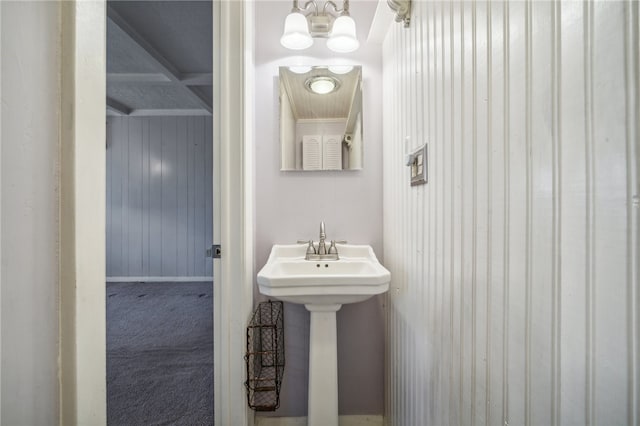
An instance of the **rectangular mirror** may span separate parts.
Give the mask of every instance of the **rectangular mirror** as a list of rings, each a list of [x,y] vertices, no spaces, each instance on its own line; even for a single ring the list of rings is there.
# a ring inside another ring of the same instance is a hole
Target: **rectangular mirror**
[[[280,124],[281,170],[285,171],[362,170],[363,147],[362,122],[362,66],[308,66],[306,67],[279,67]]]

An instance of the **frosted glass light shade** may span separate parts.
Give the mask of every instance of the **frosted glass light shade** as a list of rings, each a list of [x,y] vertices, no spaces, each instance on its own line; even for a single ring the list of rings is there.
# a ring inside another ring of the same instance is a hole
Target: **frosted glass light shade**
[[[313,44],[313,40],[309,32],[307,20],[305,16],[300,13],[292,12],[286,17],[284,31],[280,41],[283,46],[289,49],[296,50],[300,50],[308,48]]]
[[[344,15],[338,17],[333,24],[333,28],[330,36],[327,42],[327,47],[331,50],[340,53],[346,53],[354,51],[359,48],[359,43],[356,37],[356,32],[355,21],[350,16]]]
[[[298,74],[305,74],[312,70],[311,66],[305,66],[299,65],[301,66],[290,66],[289,69],[292,72]]]
[[[352,71],[354,67],[349,65],[329,65],[328,68],[332,73],[340,75],[346,74]]]
[[[319,94],[327,94],[333,92],[336,86],[335,82],[328,78],[317,78],[310,82],[310,88],[314,93]]]

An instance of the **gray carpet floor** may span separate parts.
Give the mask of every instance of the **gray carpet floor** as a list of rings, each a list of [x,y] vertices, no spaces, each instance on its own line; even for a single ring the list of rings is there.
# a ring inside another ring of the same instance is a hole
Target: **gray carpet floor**
[[[213,287],[211,282],[201,283],[108,283],[106,288],[107,304],[107,422],[111,426],[146,425],[213,425]]]

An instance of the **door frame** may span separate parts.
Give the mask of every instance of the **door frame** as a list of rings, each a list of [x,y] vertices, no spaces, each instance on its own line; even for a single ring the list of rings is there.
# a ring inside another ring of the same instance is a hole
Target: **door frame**
[[[105,273],[106,123],[106,0],[101,0],[60,1],[61,24],[60,157],[60,300],[60,416],[59,423],[66,425],[106,425],[106,368]],[[223,257],[214,261],[214,405],[216,426],[253,424],[253,416],[245,403],[244,375],[244,330],[252,308],[253,233],[251,203],[251,154],[245,130],[250,128],[245,117],[245,1],[214,0],[213,24],[214,30],[214,108],[214,241],[222,245]]]
[[[249,142],[250,124],[245,106],[247,77],[245,65],[245,56],[249,39],[245,33],[245,21],[250,6],[249,2],[233,0],[214,1],[214,66],[214,105],[214,217],[214,236],[214,240],[222,245],[222,257],[214,263],[214,373],[215,425],[253,425],[253,414],[246,403],[246,391],[244,386],[245,370],[244,364],[246,327],[253,307],[253,247],[252,176],[251,150]]]

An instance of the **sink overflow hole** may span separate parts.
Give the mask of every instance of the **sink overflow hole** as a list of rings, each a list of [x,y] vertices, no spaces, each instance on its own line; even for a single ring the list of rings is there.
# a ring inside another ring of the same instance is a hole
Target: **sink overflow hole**
[[[319,268],[320,266],[320,264],[315,265]]]
[[[329,267],[328,266],[328,264],[325,264],[325,268]]]

